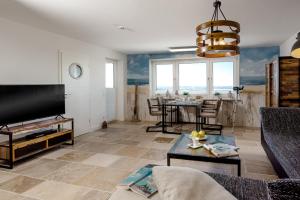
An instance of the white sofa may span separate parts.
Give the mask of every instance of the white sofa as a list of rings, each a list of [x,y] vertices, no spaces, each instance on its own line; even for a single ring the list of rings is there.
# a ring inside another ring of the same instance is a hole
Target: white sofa
[[[112,195],[109,200],[144,200],[147,199],[131,191],[129,191],[122,189],[117,189]],[[148,199],[151,200],[160,200],[158,193],[154,194],[151,198]]]
[[[162,199],[167,200],[199,200],[199,193],[202,200],[237,200],[233,195],[211,177],[207,174],[191,168],[175,167],[158,166],[153,168],[153,179],[159,191],[159,193],[154,194],[149,200],[158,200]],[[147,199],[142,196],[130,191],[123,189],[118,189],[113,194],[109,200],[138,200]]]

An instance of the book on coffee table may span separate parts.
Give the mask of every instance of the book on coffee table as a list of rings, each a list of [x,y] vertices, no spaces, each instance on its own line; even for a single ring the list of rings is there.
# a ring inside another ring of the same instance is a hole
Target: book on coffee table
[[[214,156],[219,157],[224,157],[237,156],[240,154],[237,151],[239,148],[235,146],[223,143],[217,143],[215,144],[203,144],[204,148],[211,152]]]

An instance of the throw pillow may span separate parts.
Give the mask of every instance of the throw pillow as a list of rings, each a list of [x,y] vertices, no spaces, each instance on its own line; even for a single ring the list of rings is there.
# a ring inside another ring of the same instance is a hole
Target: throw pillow
[[[158,189],[159,194],[161,199],[166,200],[229,200],[236,200],[236,198],[231,194],[222,186],[219,184],[212,178],[208,175],[200,171],[194,169],[182,167],[175,167],[159,166],[153,168],[153,177]]]

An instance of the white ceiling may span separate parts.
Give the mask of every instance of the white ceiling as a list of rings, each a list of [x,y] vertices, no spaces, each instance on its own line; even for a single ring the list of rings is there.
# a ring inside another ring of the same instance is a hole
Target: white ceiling
[[[195,45],[195,28],[198,24],[206,21],[211,18],[213,10],[212,4],[214,0],[0,0],[0,17],[5,18],[56,33],[79,39],[86,42],[93,43],[127,53],[156,52],[167,51],[168,47],[175,46],[188,46]],[[222,8],[227,18],[240,22],[241,26],[241,46],[262,46],[279,45],[300,29],[300,0],[222,0]],[[133,30],[129,30],[121,31],[115,27],[119,25],[123,25]]]

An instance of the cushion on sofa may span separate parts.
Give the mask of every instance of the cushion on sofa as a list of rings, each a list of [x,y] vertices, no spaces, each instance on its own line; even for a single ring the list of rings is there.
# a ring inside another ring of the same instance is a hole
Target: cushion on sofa
[[[269,199],[272,200],[293,200],[300,199],[300,179],[284,179],[280,180],[272,181],[268,183],[268,187]]]
[[[194,169],[183,167],[172,167],[160,166],[153,168],[153,177],[158,189],[159,193],[161,199],[166,200],[221,200],[236,200],[236,198],[231,194],[223,187],[215,181],[215,180],[205,173]]]

